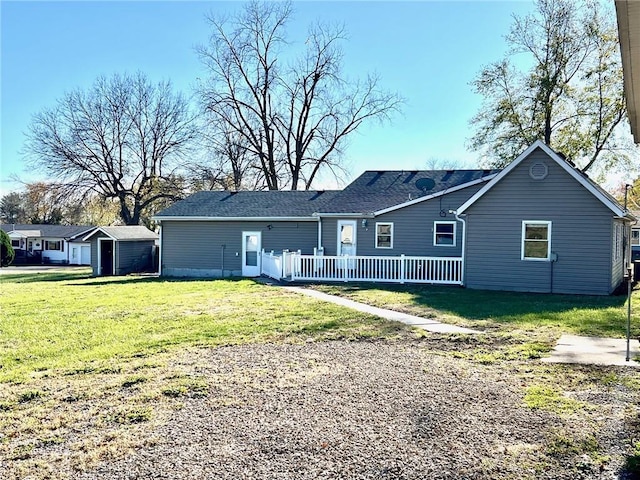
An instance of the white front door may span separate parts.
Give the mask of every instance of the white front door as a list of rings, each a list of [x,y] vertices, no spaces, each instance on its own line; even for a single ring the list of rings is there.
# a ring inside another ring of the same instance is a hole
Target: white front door
[[[337,255],[343,255],[356,256],[356,240],[357,222],[354,220],[339,220],[337,227],[338,231],[337,246]]]
[[[242,232],[242,276],[251,277],[255,277],[260,276],[261,272],[260,259],[261,245],[261,232]]]

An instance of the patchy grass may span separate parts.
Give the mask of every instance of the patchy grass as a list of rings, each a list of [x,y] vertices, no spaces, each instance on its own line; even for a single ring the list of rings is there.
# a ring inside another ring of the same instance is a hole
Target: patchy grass
[[[533,385],[526,388],[526,393],[524,397],[524,402],[529,408],[545,410],[559,414],[573,413],[587,407],[587,404],[565,396],[559,389],[540,385]]]
[[[479,335],[417,333],[404,326],[248,280],[170,280],[138,277],[88,278],[84,272],[0,276],[0,478],[64,478],[60,466],[73,477],[73,472],[87,470],[100,461],[115,460],[133,449],[154,443],[153,429],[189,401],[203,399],[219,406],[232,405],[240,400],[231,398],[216,378],[204,377],[196,361],[202,348],[261,342],[300,342],[345,339],[398,338],[422,343],[426,352],[450,356],[467,364],[471,376],[489,371],[496,375],[517,379],[523,402],[540,415],[549,415],[554,426],[542,448],[547,457],[562,458],[569,464],[583,455],[595,470],[608,464],[609,452],[598,431],[599,418],[613,415],[636,416],[640,384],[636,371],[598,367],[551,365],[536,361],[551,349],[560,333],[623,336],[625,325],[624,298],[516,294],[501,292],[482,292],[448,287],[345,285],[313,287],[368,303],[484,330]],[[627,472],[640,475],[640,426],[631,423],[625,430]],[[629,408],[592,403],[590,395],[619,399]],[[545,472],[544,463],[532,463],[532,471]],[[638,335],[638,316],[634,316],[634,335]],[[3,464],[11,466],[10,474],[4,475]],[[528,449],[517,454],[527,456]]]

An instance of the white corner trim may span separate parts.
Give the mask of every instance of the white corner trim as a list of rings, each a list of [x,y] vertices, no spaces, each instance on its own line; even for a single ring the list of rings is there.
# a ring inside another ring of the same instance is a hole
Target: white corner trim
[[[393,211],[438,197],[450,193],[467,188],[471,186],[490,181],[498,174],[494,173],[472,181],[452,187],[448,189],[442,190],[433,194],[419,197],[415,199],[380,210],[374,212],[375,217]]]
[[[540,140],[536,141],[499,173],[487,184],[478,191],[457,210],[459,214],[463,213],[497,183],[507,175],[523,161],[530,156],[535,149],[540,148],[554,161],[597,198],[615,214],[625,218],[626,212],[604,195],[574,168],[572,167],[554,151],[550,147]]]

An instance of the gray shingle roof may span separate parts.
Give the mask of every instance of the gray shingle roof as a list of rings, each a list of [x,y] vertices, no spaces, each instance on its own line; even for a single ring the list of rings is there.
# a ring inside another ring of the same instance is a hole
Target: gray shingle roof
[[[32,233],[39,230],[39,237],[48,237],[69,239],[75,237],[80,234],[89,231],[96,226],[80,225],[58,225],[36,224],[1,224],[0,229],[1,229],[8,233],[12,231],[24,231]]]
[[[96,233],[101,231],[113,239],[119,241],[148,240],[155,240],[159,238],[156,233],[143,226],[104,226],[102,227],[97,227],[94,231],[89,233],[85,238],[91,237]]]
[[[429,171],[366,171],[343,190],[339,192],[328,206],[330,210],[322,210],[322,213],[371,213],[391,207],[425,196],[431,195],[478,180],[499,172],[499,170],[431,170]]]
[[[310,217],[314,212],[322,211],[324,207],[336,195],[337,191],[242,191],[238,192],[218,191],[202,191],[174,204],[156,215],[157,218],[178,216],[183,217],[210,217],[225,218],[240,217],[244,218],[281,217]]]
[[[366,171],[343,190],[339,191],[243,191],[239,192],[213,191],[198,192],[158,213],[156,217],[160,219],[164,217],[213,217],[220,218],[309,217],[316,213],[358,213],[367,214],[440,192],[472,182],[498,172],[498,170],[437,170],[433,171]]]

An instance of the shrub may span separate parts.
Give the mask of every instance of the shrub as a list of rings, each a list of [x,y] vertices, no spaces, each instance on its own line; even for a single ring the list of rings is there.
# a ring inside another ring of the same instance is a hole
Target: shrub
[[[10,238],[5,231],[0,230],[0,267],[5,267],[10,265],[13,261],[15,257],[15,253],[11,243]]]

